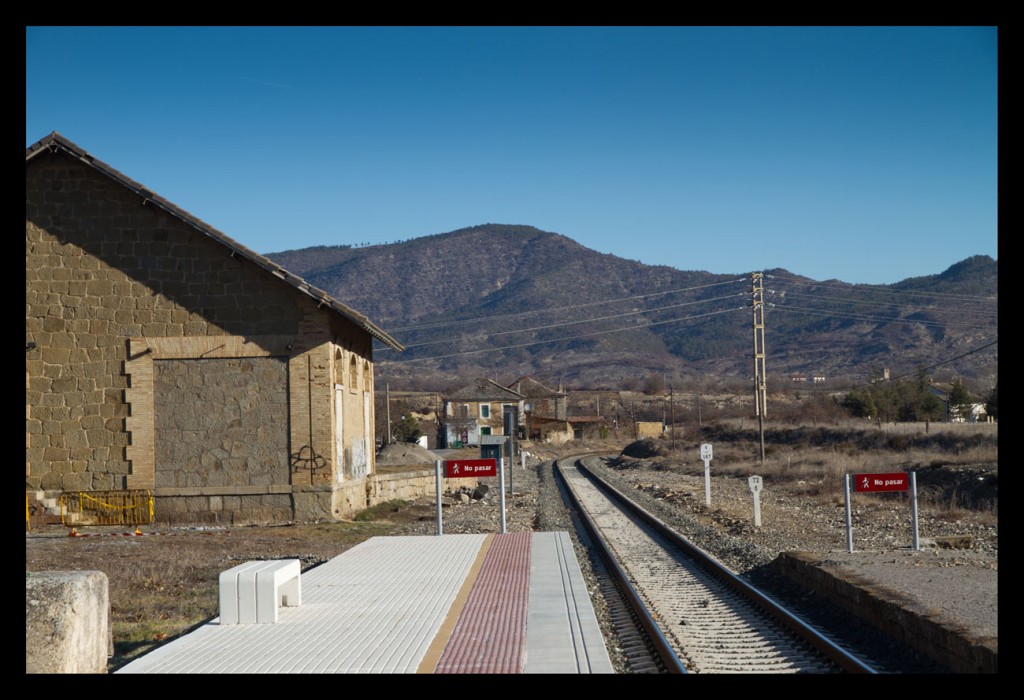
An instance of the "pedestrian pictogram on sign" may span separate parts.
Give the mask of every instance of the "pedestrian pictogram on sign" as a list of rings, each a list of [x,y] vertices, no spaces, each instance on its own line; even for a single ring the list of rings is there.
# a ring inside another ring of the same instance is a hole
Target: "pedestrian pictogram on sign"
[[[854,489],[858,492],[907,491],[909,487],[908,474],[904,473],[882,473],[880,474],[859,474],[854,476]]]

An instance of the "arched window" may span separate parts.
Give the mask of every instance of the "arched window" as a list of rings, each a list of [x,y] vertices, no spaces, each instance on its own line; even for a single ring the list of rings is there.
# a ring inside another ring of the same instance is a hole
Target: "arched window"
[[[334,364],[334,380],[336,384],[344,384],[344,369],[345,369],[343,353],[341,349],[336,347],[335,349]]]
[[[370,368],[368,361],[364,360],[363,367],[363,388],[364,392],[369,393],[372,391],[372,382]]]
[[[350,391],[355,392],[358,390],[358,364],[356,358],[355,353],[350,354],[349,373],[349,383]]]

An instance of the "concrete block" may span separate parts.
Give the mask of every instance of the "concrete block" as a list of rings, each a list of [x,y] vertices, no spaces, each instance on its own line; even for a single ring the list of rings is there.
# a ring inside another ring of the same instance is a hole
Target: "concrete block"
[[[26,589],[26,673],[69,673],[86,674],[107,672],[107,660],[113,653],[113,643],[109,617],[110,610],[108,580],[107,575],[99,571],[49,571],[45,572],[27,572]]]

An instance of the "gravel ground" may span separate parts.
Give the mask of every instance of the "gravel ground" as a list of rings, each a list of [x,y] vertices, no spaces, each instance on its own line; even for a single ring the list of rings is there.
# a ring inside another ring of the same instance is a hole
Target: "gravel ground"
[[[808,552],[820,557],[820,566],[852,572],[905,596],[910,606],[918,604],[979,638],[997,638],[998,529],[991,516],[958,512],[957,517],[919,506],[918,526],[920,550],[914,551],[910,506],[907,499],[866,499],[853,505],[854,553],[847,552],[845,504],[805,496],[766,484],[760,496],[761,527],[753,526],[753,498],[745,479],[725,476],[711,477],[711,505],[707,507],[704,475],[657,460],[618,458],[597,469],[668,524],[716,558],[782,602],[800,610],[808,621],[821,627],[841,629],[848,643],[868,647],[873,659],[887,659],[887,670],[904,673],[942,673],[946,670],[908,649],[880,640],[876,630],[856,620],[847,612],[792,584],[771,565],[781,552]],[[555,484],[551,460],[516,469],[511,475],[511,491],[506,490],[505,511],[506,532],[564,530],[573,534],[582,570],[589,583],[599,620],[613,639],[604,599],[584,546],[579,541]],[[501,532],[501,495],[496,479],[483,499],[452,499],[442,510],[444,533]],[[406,533],[434,532],[437,518],[407,525]],[[608,648],[619,673],[630,672],[613,640]],[[961,467],[967,479],[983,480],[985,471]],[[944,542],[966,548],[944,548]]]

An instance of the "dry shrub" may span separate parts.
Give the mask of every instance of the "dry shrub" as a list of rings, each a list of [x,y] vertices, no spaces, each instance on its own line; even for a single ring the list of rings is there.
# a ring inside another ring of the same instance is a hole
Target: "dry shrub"
[[[920,502],[930,508],[935,507],[955,518],[958,509],[991,514],[994,521],[997,508],[998,441],[994,425],[979,429],[957,424],[922,424],[876,427],[861,421],[847,425],[816,426],[796,425],[777,426],[765,432],[765,458],[759,459],[760,436],[749,421],[746,425],[732,421],[702,426],[698,433],[699,442],[682,445],[681,452],[687,455],[684,468],[699,474],[703,466],[698,456],[700,443],[712,443],[714,450],[713,470],[718,474],[742,477],[757,474],[788,492],[842,503],[844,496],[844,475],[861,473],[915,472]]]

